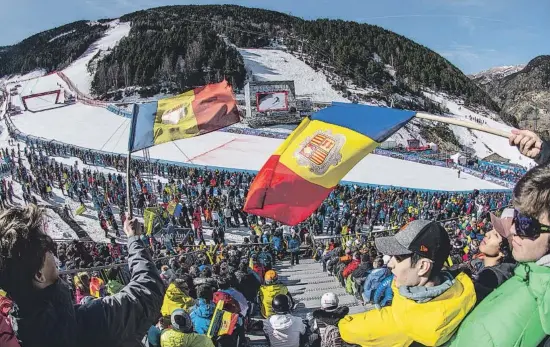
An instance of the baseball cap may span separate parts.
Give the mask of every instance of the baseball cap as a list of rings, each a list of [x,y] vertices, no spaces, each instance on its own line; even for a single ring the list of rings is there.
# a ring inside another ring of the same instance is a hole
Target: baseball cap
[[[514,212],[514,208],[507,208],[502,211],[501,217],[498,217],[492,213],[490,213],[491,223],[493,227],[503,238],[507,238],[511,236],[510,228],[513,223]]]
[[[385,255],[393,256],[398,255],[406,255],[414,253],[434,261],[444,261],[449,257],[451,247],[449,235],[443,227],[439,223],[426,220],[416,220],[411,222],[395,235],[387,237],[382,237],[375,239],[375,244],[378,251]]]

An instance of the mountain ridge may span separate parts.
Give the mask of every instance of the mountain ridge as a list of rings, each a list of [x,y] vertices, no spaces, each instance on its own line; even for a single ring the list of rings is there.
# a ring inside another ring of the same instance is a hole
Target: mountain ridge
[[[281,42],[290,50],[310,57],[309,63],[316,69],[322,65],[331,69],[343,79],[348,79],[360,87],[374,86],[383,91],[387,100],[393,94],[420,94],[420,90],[425,87],[464,98],[470,103],[483,105],[492,110],[498,111],[498,107],[484,91],[447,60],[435,52],[403,36],[373,25],[340,20],[317,19],[307,20],[274,11],[231,5],[183,5],[161,7],[129,13],[120,17],[120,21],[133,23],[130,34],[98,62],[94,77],[93,89],[97,96],[104,96],[108,93],[124,87],[143,87],[145,97],[160,91],[180,92],[188,88],[226,78],[239,89],[243,86],[245,75],[242,62],[229,45],[217,39],[222,36],[238,47],[260,48],[268,46],[274,42]],[[30,68],[44,68],[48,71],[63,68],[73,59],[74,51],[59,52],[50,64],[16,65],[2,68],[2,57],[10,56],[11,60],[26,61],[35,52],[27,47],[27,51],[10,49],[0,53],[0,75],[28,72]],[[77,31],[49,42],[49,46],[55,46],[80,33]],[[57,35],[70,31],[71,27],[48,34],[48,41]],[[407,107],[415,105],[402,104],[395,107]],[[41,33],[29,37],[35,40]],[[392,71],[388,71],[387,65],[392,66]]]

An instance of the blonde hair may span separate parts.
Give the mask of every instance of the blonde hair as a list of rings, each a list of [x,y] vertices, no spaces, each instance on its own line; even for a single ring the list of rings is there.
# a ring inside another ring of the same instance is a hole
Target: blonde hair
[[[539,218],[544,215],[548,216],[550,219],[550,165],[546,165],[542,166],[538,166],[528,171],[517,183],[513,191],[513,206],[523,214],[530,216],[534,218]]]

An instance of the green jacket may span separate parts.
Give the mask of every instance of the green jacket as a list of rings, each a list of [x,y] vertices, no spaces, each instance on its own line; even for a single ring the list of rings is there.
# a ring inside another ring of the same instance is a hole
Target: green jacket
[[[550,267],[531,262],[519,264],[514,271],[514,276],[505,282],[486,297],[466,318],[462,323],[450,344],[451,347],[473,346],[494,347],[535,347],[543,340],[546,335],[550,335]]]

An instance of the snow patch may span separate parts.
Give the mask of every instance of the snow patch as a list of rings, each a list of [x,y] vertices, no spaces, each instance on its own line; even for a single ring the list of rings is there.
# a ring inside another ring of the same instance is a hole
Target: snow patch
[[[462,145],[472,148],[475,152],[476,156],[483,158],[493,153],[496,153],[505,158],[509,159],[512,163],[521,165],[528,168],[534,166],[534,161],[520,154],[516,148],[509,146],[508,139],[494,135],[453,125],[448,125]],[[489,128],[499,129],[507,131],[511,131],[512,127],[494,120],[498,119],[498,115],[488,112],[488,117],[475,112],[471,110],[467,107],[452,100],[446,95],[439,93],[424,92],[425,95],[432,100],[441,104],[449,110],[449,116],[453,118],[470,121],[470,117],[480,120]]]
[[[321,72],[316,71],[308,65],[291,54],[280,50],[270,49],[238,49],[243,57],[246,68],[251,80],[256,81],[272,81],[293,80],[295,84],[296,95],[310,97],[313,101],[328,102],[336,101],[343,102],[350,102],[331,87],[325,75]]]
[[[88,65],[98,52],[102,51],[102,53],[109,49],[114,48],[119,42],[122,39],[129,34],[131,27],[130,23],[126,22],[121,22],[117,20],[107,23],[110,27],[104,36],[89,47],[83,55],[73,62],[70,66],[63,70],[64,74],[69,78],[82,93],[89,95],[91,90],[91,84],[94,76],[88,72]]]
[[[52,42],[56,40],[57,39],[70,34],[76,31],[77,30],[71,30],[71,31],[60,34],[54,37],[47,42]]]

